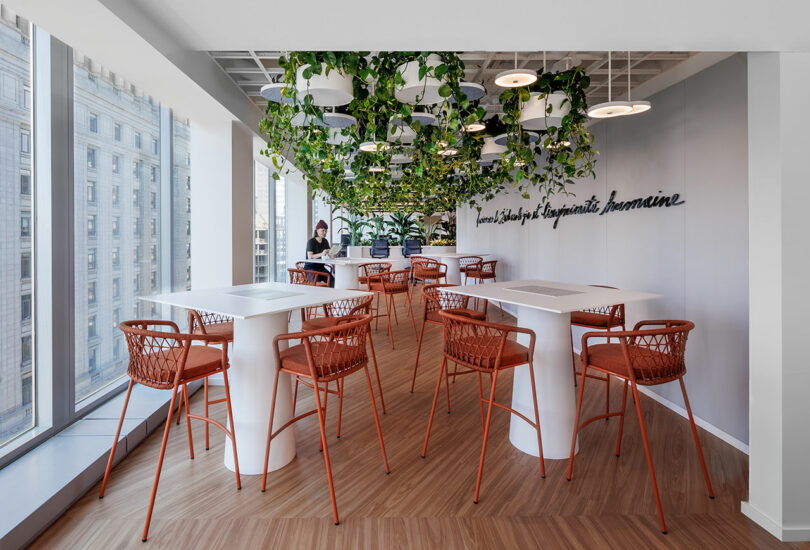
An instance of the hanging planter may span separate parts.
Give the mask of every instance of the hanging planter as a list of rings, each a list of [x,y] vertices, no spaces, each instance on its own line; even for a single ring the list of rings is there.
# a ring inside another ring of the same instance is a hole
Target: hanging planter
[[[403,83],[396,86],[395,97],[399,102],[415,105],[432,105],[443,101],[445,97],[439,93],[444,81],[431,75],[436,71],[427,71],[425,67],[437,67],[442,65],[442,59],[436,54],[431,54],[426,57],[424,66],[417,59],[401,65],[396,69],[401,75]]]
[[[484,136],[484,142],[480,156],[480,160],[486,163],[490,163],[500,159],[507,149],[506,146],[497,144],[494,137],[490,136]]]
[[[308,94],[312,97],[312,104],[324,107],[333,107],[345,105],[351,102],[353,98],[352,76],[345,74],[337,69],[328,69],[326,63],[321,63],[319,73],[314,72],[309,64],[300,66],[296,72],[296,89],[302,98]]]
[[[543,94],[539,92],[534,92],[530,94],[530,99],[524,103],[521,110],[520,121],[522,128],[530,130],[544,130],[549,126],[556,126],[564,116],[570,112],[570,102],[566,94],[562,92],[555,92],[548,94]]]

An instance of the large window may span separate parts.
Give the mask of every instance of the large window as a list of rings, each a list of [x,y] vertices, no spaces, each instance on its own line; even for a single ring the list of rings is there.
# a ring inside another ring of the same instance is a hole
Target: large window
[[[172,228],[172,290],[177,291],[191,289],[191,209],[190,144],[191,127],[188,120],[173,112],[172,123]]]
[[[5,19],[0,19],[0,198],[0,236],[2,234],[0,272],[0,369],[0,446],[34,426],[33,393],[35,370],[33,348],[33,330],[34,298],[32,280],[33,218],[31,153],[32,149],[31,70],[30,29],[28,23],[18,19],[15,25]]]
[[[275,241],[276,281],[284,282],[287,275],[287,254],[286,249],[287,237],[286,214],[286,182],[283,178],[275,181]]]
[[[143,180],[141,167],[148,161],[152,174],[160,173],[160,159],[141,149],[141,135],[160,135],[160,107],[148,98],[132,94],[130,90],[116,89],[115,83],[102,74],[90,73],[98,67],[85,58],[76,58],[73,69],[74,91],[74,121],[89,121],[89,125],[74,123],[74,146],[78,154],[87,150],[87,163],[75,164],[74,189],[82,182],[87,182],[87,193],[74,193],[74,220],[87,220],[87,231],[76,230],[73,255],[89,259],[84,267],[76,263],[74,289],[87,289],[87,300],[75,300],[75,400],[78,408],[120,379],[126,372],[126,359],[115,352],[116,333],[97,328],[113,325],[113,302],[141,315],[149,311],[138,300],[139,295],[160,290],[160,220],[148,216],[148,206],[142,198],[161,192],[156,176]],[[121,139],[122,121],[134,137],[128,144]],[[129,177],[119,169],[123,162],[134,167]],[[129,204],[120,204],[120,194],[133,197]],[[149,252],[149,265],[138,261]],[[149,223],[148,230],[144,231],[144,223]],[[133,230],[121,231],[122,226]],[[93,174],[88,180],[88,169]]]
[[[274,180],[270,169],[261,162],[254,161],[254,230],[253,234],[254,244],[254,282],[276,281],[283,282],[287,281],[286,250],[286,218],[285,214],[286,192],[285,179]]]

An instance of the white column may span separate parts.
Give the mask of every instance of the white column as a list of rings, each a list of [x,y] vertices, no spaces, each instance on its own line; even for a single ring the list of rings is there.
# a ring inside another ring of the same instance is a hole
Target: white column
[[[807,99],[810,95],[810,53],[756,53],[748,55],[749,213],[749,282],[750,318],[749,379],[750,421],[749,500],[742,503],[742,512],[782,541],[810,540],[810,473],[806,467],[810,451],[810,414],[807,407],[810,385],[806,343],[810,338],[810,326],[805,319],[810,306],[810,248],[806,242],[810,231],[810,218],[806,211],[810,198],[810,166],[807,162],[807,131],[810,121]]]

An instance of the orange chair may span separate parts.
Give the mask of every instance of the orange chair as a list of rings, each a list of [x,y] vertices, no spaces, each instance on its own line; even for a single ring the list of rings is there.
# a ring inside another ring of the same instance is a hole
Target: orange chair
[[[330,286],[331,278],[331,274],[329,273],[296,268],[288,268],[288,271],[290,279],[290,284],[297,284],[311,286]],[[325,281],[318,278],[326,277]]]
[[[504,409],[521,418],[536,430],[538,443],[541,477],[545,478],[545,472],[533,363],[535,340],[534,332],[527,329],[475,320],[463,315],[457,315],[448,311],[439,311],[439,316],[444,320],[444,335],[443,358],[434,396],[424,444],[421,456],[425,458],[429,438],[441,384],[447,367],[447,362],[451,361],[465,368],[478,372],[479,401],[483,433],[483,441],[475,490],[474,503],[478,502],[493,406]],[[494,401],[499,373],[503,370],[527,364],[529,368],[534,409],[534,423],[522,414],[507,406]],[[530,342],[527,348],[507,338],[512,332],[530,335]],[[483,397],[481,374],[488,374],[492,377],[489,399]],[[485,419],[483,405],[487,402],[487,411]]]
[[[464,280],[462,284],[466,284],[467,276],[467,270],[470,265],[476,264],[480,262],[483,262],[483,258],[479,256],[467,256],[458,258],[459,264],[459,270],[462,275],[464,275]]]
[[[310,319],[303,322],[301,330],[308,331],[329,328],[357,315],[371,314],[373,296],[360,296],[344,299],[323,305],[325,316]],[[381,383],[371,331],[368,331],[368,338],[379,391],[381,398],[381,407],[384,415],[386,411]],[[342,405],[342,400],[339,409],[337,437],[340,437],[340,433]],[[295,403],[298,390],[299,379],[296,377],[293,401]],[[328,393],[339,393],[328,389],[328,382],[327,387]],[[342,386],[339,391],[342,397]]]
[[[394,296],[398,294],[405,294],[409,312],[412,322],[415,338],[417,334],[409,289],[409,274],[408,270],[399,270],[393,271],[382,272],[376,275],[369,275],[369,286],[371,291],[378,293],[378,301],[380,295],[385,296],[386,313],[388,321],[388,332],[392,349],[394,349],[394,342],[391,321],[391,310],[393,310],[395,319],[398,325],[398,321],[395,304]]]
[[[358,272],[358,280],[359,284],[365,284],[368,289],[369,280],[369,276],[378,274],[382,272],[387,272],[391,270],[392,264],[389,262],[371,262],[369,263],[360,264]]]
[[[569,482],[572,476],[574,455],[578,431],[594,421],[609,416],[621,416],[615,454],[619,457],[625,414],[628,382],[632,390],[662,532],[667,532],[637,387],[663,384],[675,380],[679,381],[707,488],[709,497],[713,499],[714,494],[683,380],[686,371],[684,357],[688,333],[695,327],[693,322],[676,320],[648,320],[637,323],[632,331],[590,332],[583,335],[581,359],[583,368],[580,381],[578,402],[567,475]],[[580,424],[580,418],[585,383],[588,369],[592,369],[607,375],[615,376],[624,381],[621,411],[596,416]],[[588,340],[594,338],[604,339],[609,335],[618,339],[618,344],[604,344],[588,345]]]
[[[468,309],[469,296],[442,291],[441,288],[456,286],[451,284],[431,284],[423,286],[421,291],[425,301],[421,330],[419,334],[417,351],[410,390],[413,394],[425,326],[428,322],[441,326],[444,322],[439,315],[440,311],[445,310],[464,315],[477,320],[485,320],[486,316],[484,312]],[[463,371],[467,372],[477,372],[475,371]]]
[[[301,269],[306,270],[306,264],[309,262],[303,261],[299,261],[295,263],[296,269]],[[332,277],[334,277],[333,265],[329,264],[323,264],[325,269],[327,270]]]
[[[262,479],[262,491],[266,491],[267,467],[272,439],[285,429],[297,421],[313,414],[318,414],[321,442],[329,486],[335,524],[339,525],[339,521],[325,429],[325,405],[321,403],[320,384],[341,380],[356,371],[364,370],[386,474],[390,473],[370,378],[365,343],[366,335],[370,327],[371,315],[355,316],[352,320],[344,317],[345,322],[324,329],[280,335],[274,338],[274,352],[278,369],[276,373],[271,404],[265,460],[265,472]],[[311,380],[317,408],[297,416],[273,432],[274,412],[280,372]],[[280,352],[279,343],[283,340],[302,340],[299,344]],[[342,381],[337,387],[343,388]]]
[[[223,375],[228,418],[230,430],[216,420],[205,416],[186,414],[189,443],[190,459],[194,458],[193,442],[190,419],[195,418],[213,424],[223,430],[232,441],[237,489],[241,489],[241,484],[235,440],[227,371],[229,367],[227,348],[227,340],[219,337],[180,333],[176,324],[170,321],[150,320],[134,320],[120,323],[119,327],[125,335],[129,351],[130,359],[127,374],[130,378],[124,404],[102,483],[99,498],[103,498],[110,473],[127,407],[134,383],[138,383],[155,389],[172,390],[172,395],[143,533],[142,540],[146,542],[172,419],[173,410],[180,388],[187,412],[189,409],[187,383],[219,373]],[[222,345],[221,349],[191,344],[195,341]],[[150,326],[165,330],[150,330]]]
[[[228,316],[207,312],[202,312],[194,310],[189,310],[189,318],[188,325],[190,334],[198,334],[217,337],[225,340],[229,343],[233,343],[233,319]],[[215,404],[225,402],[225,398],[209,401],[209,387],[207,376],[204,380],[204,416],[209,417],[209,406]],[[209,424],[205,422],[205,450],[209,450]],[[182,399],[177,411],[176,424],[180,425],[181,413],[184,408]],[[205,345],[209,345],[207,341]]]
[[[410,271],[411,293],[416,285],[417,280],[421,280],[426,285],[428,280],[438,284],[443,278],[445,283],[447,282],[446,275],[447,269],[447,265],[439,262],[434,259],[422,256],[410,256]]]
[[[482,261],[469,264],[465,272],[465,282],[471,278],[472,278],[475,284],[483,283],[483,281],[491,279],[493,282],[497,282],[496,275],[496,268],[497,260],[492,260],[488,261]],[[503,311],[503,306],[499,301],[498,304],[499,308]]]
[[[614,328],[621,327],[622,331],[626,330],[625,323],[625,307],[623,303],[614,305],[592,308],[571,313],[571,325],[594,330],[604,330],[609,331]],[[605,409],[607,414],[610,409],[610,375],[602,376],[588,373],[587,377],[606,382]],[[575,387],[577,384],[577,363],[573,345],[573,333],[571,342],[572,352],[572,365]],[[589,285],[594,287],[615,289],[615,287],[600,285]]]

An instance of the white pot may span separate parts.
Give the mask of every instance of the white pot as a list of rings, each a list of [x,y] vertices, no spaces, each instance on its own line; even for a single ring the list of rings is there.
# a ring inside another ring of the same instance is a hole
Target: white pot
[[[410,126],[404,125],[400,126],[389,123],[387,140],[392,143],[397,141],[398,138],[401,143],[407,145],[412,144],[416,136],[416,132]]]
[[[570,112],[570,102],[566,94],[562,92],[555,92],[547,96],[542,95],[538,92],[532,92],[530,99],[522,106],[520,122],[523,128],[531,130],[542,130],[546,128],[547,124],[556,125],[560,120],[564,116]],[[548,106],[551,106],[551,113],[546,113]]]
[[[485,162],[492,162],[501,159],[503,154],[507,150],[506,146],[496,144],[494,136],[484,136],[484,144],[482,148],[480,159]]]
[[[331,69],[327,76],[325,64],[322,64],[322,74],[313,74],[309,80],[305,80],[302,72],[310,66],[306,64],[298,68],[296,75],[296,89],[301,97],[307,94],[312,96],[313,104],[317,106],[335,107],[345,105],[353,100],[352,76],[344,74],[336,69]]]
[[[347,257],[352,258],[363,258],[363,247],[358,245],[347,245]]]
[[[399,66],[397,70],[401,73],[404,81],[404,85],[396,87],[395,94],[396,99],[401,102],[416,105],[429,105],[441,102],[445,99],[439,95],[439,89],[445,80],[440,80],[432,76],[427,76],[420,80],[419,77],[419,62],[415,60]],[[442,64],[441,58],[436,54],[429,54],[426,60],[428,66],[436,67]]]

